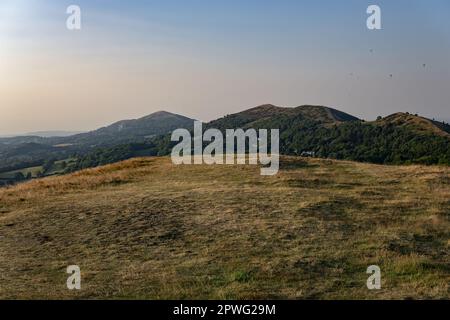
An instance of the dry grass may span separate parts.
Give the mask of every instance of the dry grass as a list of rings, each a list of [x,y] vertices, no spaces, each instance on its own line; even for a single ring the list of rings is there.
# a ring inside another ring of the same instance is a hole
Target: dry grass
[[[377,122],[381,124],[386,124],[390,123],[395,125],[399,127],[407,127],[413,130],[418,133],[425,134],[432,134],[445,137],[450,138],[450,134],[440,128],[434,123],[430,120],[422,117],[410,114],[404,113],[396,113],[386,117],[382,120]]]
[[[263,177],[256,166],[173,166],[168,158],[142,158],[59,177],[47,178],[0,190],[0,298],[152,298],[156,299],[177,298],[259,299],[270,298],[304,299],[361,298],[449,298],[450,266],[449,248],[450,244],[450,171],[448,167],[388,166],[288,157],[282,159],[282,168],[276,177]],[[82,272],[82,291],[66,290],[66,267],[71,264],[80,265]],[[373,264],[380,265],[382,272],[382,290],[370,292],[366,287],[366,267]]]

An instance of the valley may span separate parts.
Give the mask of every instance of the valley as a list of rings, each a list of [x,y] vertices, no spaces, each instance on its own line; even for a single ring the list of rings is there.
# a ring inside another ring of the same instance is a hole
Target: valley
[[[333,108],[305,105],[293,108],[275,106],[268,104],[245,110],[204,124],[204,129],[217,128],[224,133],[226,129],[280,129],[280,153],[287,155],[300,155],[311,154],[320,158],[327,158],[384,164],[403,164],[450,165],[450,125],[407,113],[396,113],[387,117],[368,122]],[[57,174],[63,174],[142,156],[168,156],[176,143],[170,141],[170,135],[174,129],[193,130],[195,120],[182,116],[163,111],[159,111],[139,119],[119,121],[109,126],[89,132],[63,137],[20,136],[0,139],[0,185],[12,184],[33,178]],[[38,172],[36,168],[51,162],[52,166]],[[58,165],[51,167],[56,163],[65,163],[63,169]]]

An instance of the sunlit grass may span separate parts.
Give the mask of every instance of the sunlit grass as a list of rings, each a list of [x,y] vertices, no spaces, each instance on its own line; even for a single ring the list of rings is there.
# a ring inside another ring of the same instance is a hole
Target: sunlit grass
[[[261,176],[258,166],[209,166],[205,165],[173,166],[169,158],[141,158],[58,177],[40,179],[0,190],[0,298],[182,298],[246,299],[275,298],[303,299],[308,298],[449,298],[449,248],[450,180],[448,167],[384,166],[338,161],[282,157],[280,174],[271,177]],[[82,291],[67,291],[65,268],[70,264],[78,264],[82,271]],[[370,292],[366,287],[366,267],[373,264],[380,265],[382,272],[382,290]]]

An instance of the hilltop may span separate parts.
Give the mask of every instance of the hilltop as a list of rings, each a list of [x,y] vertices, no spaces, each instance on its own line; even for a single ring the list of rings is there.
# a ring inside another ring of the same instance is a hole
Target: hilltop
[[[154,145],[142,145],[156,137],[165,135],[178,128],[192,128],[194,120],[183,116],[164,111],[159,111],[141,118],[129,120],[122,120],[105,127],[83,133],[62,137],[21,136],[6,138],[0,138],[0,186],[3,179],[7,184],[17,172],[27,172],[29,168],[41,167],[41,170],[33,170],[34,177],[51,174],[60,174],[71,170],[84,157],[92,153],[94,158],[98,152],[105,148],[113,148],[111,156],[99,158],[94,162],[83,161],[86,166],[96,165],[123,160],[138,155],[154,155],[158,153]],[[44,164],[50,163],[50,170],[44,170]],[[53,163],[59,163],[55,167]]]
[[[450,138],[450,125],[425,118],[417,115],[413,115],[408,113],[396,113],[381,119],[375,122],[381,125],[387,125],[391,124],[396,126],[409,129],[420,134],[433,134]]]
[[[71,138],[77,141],[81,139],[91,139],[95,137],[95,139],[104,138],[110,138],[119,139],[132,138],[134,139],[142,137],[149,137],[168,133],[178,128],[191,127],[194,120],[180,115],[164,111],[159,111],[138,119],[130,120],[121,120],[106,127],[72,137],[68,140],[64,140],[65,142],[70,141]]]
[[[448,167],[406,166],[384,166],[343,161],[282,157],[280,174],[272,177],[261,177],[257,166],[209,166],[205,165],[173,166],[169,158],[139,158],[59,177],[45,178],[0,190],[0,298],[30,298],[53,299],[57,298],[230,299],[302,299],[307,298],[396,299],[413,298],[448,299],[450,278],[449,253],[450,172]],[[79,265],[82,273],[82,291],[66,290],[66,267],[73,264]],[[382,290],[369,291],[366,287],[366,268],[374,263],[382,269]]]
[[[219,119],[211,121],[207,125],[214,128],[259,127],[263,124],[280,119],[285,119],[303,117],[320,123],[324,125],[328,125],[337,124],[348,121],[358,121],[358,118],[338,110],[323,106],[304,105],[293,108],[291,107],[279,107],[271,104],[267,104],[245,110],[241,112],[229,115]]]

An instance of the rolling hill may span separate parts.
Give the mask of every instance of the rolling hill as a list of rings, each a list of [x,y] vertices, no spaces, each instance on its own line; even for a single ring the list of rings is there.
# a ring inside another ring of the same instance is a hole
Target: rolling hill
[[[434,134],[439,136],[450,137],[450,125],[444,123],[431,120],[417,115],[413,115],[408,113],[396,113],[391,115],[377,121],[380,125],[394,125],[400,127],[406,128],[410,130],[414,131],[420,134]]]
[[[304,105],[292,108],[266,104],[223,117],[204,124],[204,129],[211,128],[225,129],[242,128],[268,129],[275,128],[280,130],[280,153],[287,155],[302,155],[307,154],[322,158],[327,158],[384,164],[430,164],[450,165],[450,125],[407,113],[398,113],[372,121],[365,121],[336,109],[323,106]],[[159,156],[168,155],[175,143],[170,141],[170,134],[174,129],[183,128],[192,129],[194,120],[180,115],[160,111],[139,119],[119,121],[109,126],[92,131],[67,137],[44,138],[35,136],[7,138],[0,139],[0,174],[42,165],[47,161],[71,159],[65,165],[64,172],[69,172],[141,156]],[[60,172],[59,168],[48,172]]]
[[[229,128],[280,128],[280,153],[289,155],[313,154],[318,157],[329,158],[386,164],[408,164],[413,163],[450,165],[450,136],[447,131],[450,126],[421,117],[404,113],[398,113],[371,122],[367,122],[337,110],[321,106],[301,106],[294,108],[283,108],[270,105],[264,105],[210,122],[205,126],[222,129]]]
[[[192,128],[194,120],[183,116],[163,111],[159,111],[138,119],[130,120],[123,120],[93,131],[72,136],[59,140],[58,143],[87,144],[94,147],[99,146],[106,146],[117,145],[126,142],[141,142],[152,137],[169,133],[178,128]]]
[[[139,158],[59,177],[44,178],[0,190],[0,298],[17,299],[91,299],[95,298],[186,299],[449,299],[450,270],[449,261],[450,168],[434,166],[385,166],[344,161],[282,157],[280,171],[276,176],[261,176],[258,166],[217,166],[200,165],[174,166],[169,157]],[[78,265],[82,271],[81,290],[70,291],[66,289],[67,265]],[[382,290],[368,290],[366,268],[375,264],[381,268]]]
[[[44,131],[30,132],[23,135],[28,136],[35,136],[47,138],[54,137],[65,137],[74,135],[79,134],[84,132],[78,131],[68,131],[54,130],[52,131]]]
[[[221,129],[241,127],[247,128],[254,127],[261,127],[261,124],[266,124],[278,119],[289,119],[301,117],[319,122],[326,126],[328,125],[337,124],[348,121],[357,121],[360,119],[335,109],[322,106],[305,105],[293,108],[287,107],[280,107],[269,104],[266,104],[237,113],[225,116],[225,117],[209,122],[206,126]]]
[[[126,150],[135,149],[137,144],[141,144],[156,136],[168,134],[173,130],[177,128],[192,128],[194,120],[183,116],[163,111],[159,111],[144,117],[133,120],[124,120],[96,130],[84,133],[63,137],[54,137],[24,136],[5,138],[0,138],[0,173],[41,165],[45,162],[51,160],[62,160],[70,158],[78,158],[102,148],[113,147],[117,147],[117,150]],[[154,155],[149,150],[147,153],[140,150],[139,155]],[[116,160],[124,160],[127,156],[115,157]]]
[[[194,120],[183,116],[163,111],[159,111],[138,119],[119,121],[108,126],[91,131],[63,137],[22,136],[5,138],[0,138],[0,144],[7,145],[15,145],[27,143],[38,143],[48,145],[69,145],[94,147],[99,146],[108,146],[115,145],[126,142],[135,142],[142,141],[150,137],[166,134],[177,128],[192,128]]]

